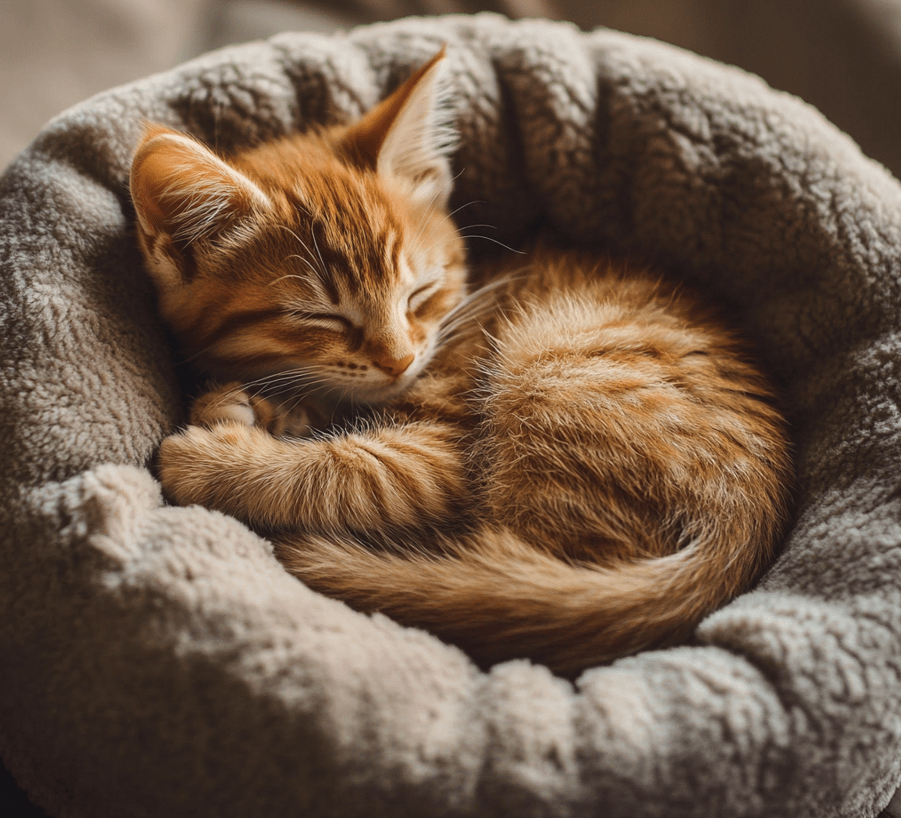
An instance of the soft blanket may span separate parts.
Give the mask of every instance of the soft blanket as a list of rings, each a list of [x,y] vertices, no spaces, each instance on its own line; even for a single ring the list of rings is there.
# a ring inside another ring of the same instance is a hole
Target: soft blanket
[[[901,780],[901,185],[811,108],[748,75],[664,45],[602,30],[586,35],[566,25],[480,16],[400,21],[332,37],[292,34],[228,49],[88,101],[53,121],[0,179],[0,396],[0,493],[0,752],[24,787],[55,815],[78,816],[630,816],[873,817],[889,800]],[[314,594],[280,568],[268,543],[221,513],[165,506],[148,466],[158,442],[183,419],[174,359],[136,250],[125,178],[143,117],[190,130],[211,144],[232,145],[359,114],[446,42],[459,132],[457,200],[464,224],[495,224],[491,237],[508,243],[543,226],[662,264],[732,307],[784,388],[799,466],[796,522],[780,559],[758,587],[701,623],[690,646],[649,652],[586,672],[573,684],[521,660],[480,672],[463,653],[427,635]]]

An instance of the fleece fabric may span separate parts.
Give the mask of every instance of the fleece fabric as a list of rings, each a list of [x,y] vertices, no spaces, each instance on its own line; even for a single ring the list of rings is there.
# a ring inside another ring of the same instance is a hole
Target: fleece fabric
[[[25,788],[55,816],[134,818],[196,816],[539,817],[867,818],[888,804],[901,779],[901,185],[811,108],[744,73],[655,42],[601,30],[585,35],[569,25],[486,16],[404,20],[332,36],[292,34],[215,52],[170,71],[95,97],[55,119],[0,178],[0,497],[0,753]],[[144,118],[187,130],[216,147],[234,146],[358,115],[392,89],[446,42],[453,113],[460,135],[454,203],[462,225],[509,245],[542,228],[660,265],[721,300],[756,342],[783,391],[798,461],[796,518],[781,557],[757,588],[704,620],[688,646],[636,655],[566,681],[525,660],[481,672],[462,652],[420,632],[317,595],[284,572],[267,542],[221,513],[165,505],[151,471],[154,449],[183,419],[182,383],[136,248],[126,179]]]

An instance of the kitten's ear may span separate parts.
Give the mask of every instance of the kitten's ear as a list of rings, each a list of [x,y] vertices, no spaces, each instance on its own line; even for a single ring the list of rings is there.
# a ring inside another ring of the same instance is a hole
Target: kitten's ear
[[[448,120],[448,110],[442,103],[442,77],[445,46],[390,95],[350,128],[345,138],[345,149],[358,160],[380,173],[404,177],[415,183],[414,196],[432,202],[444,206],[449,198],[452,178],[448,155],[455,141],[455,134]]]
[[[140,227],[149,238],[168,237],[174,247],[182,249],[196,241],[225,233],[242,218],[270,204],[267,196],[248,178],[228,165],[196,140],[160,125],[149,124],[132,160],[130,188]]]

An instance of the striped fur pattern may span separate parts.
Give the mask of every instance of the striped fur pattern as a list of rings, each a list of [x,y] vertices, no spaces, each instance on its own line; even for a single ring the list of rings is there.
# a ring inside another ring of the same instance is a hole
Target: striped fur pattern
[[[283,565],[307,584],[365,611],[379,611],[460,645],[484,663],[528,656],[566,674],[643,649],[683,641],[703,616],[752,585],[771,561],[786,522],[791,469],[785,428],[770,387],[738,338],[696,297],[654,274],[590,254],[539,245],[528,256],[483,265],[470,276],[485,285],[468,294],[463,244],[446,211],[450,182],[446,123],[441,119],[441,53],[357,124],[279,140],[223,159],[189,137],[152,124],[134,156],[131,183],[141,246],[159,293],[160,310],[187,352],[219,381],[192,406],[190,426],[162,442],[159,463],[164,490],[174,502],[220,509],[273,536]]]

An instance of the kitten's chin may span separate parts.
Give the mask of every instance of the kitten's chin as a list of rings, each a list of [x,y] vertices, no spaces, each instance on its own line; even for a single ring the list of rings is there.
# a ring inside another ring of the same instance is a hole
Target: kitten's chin
[[[339,402],[347,404],[366,405],[376,407],[386,404],[410,388],[414,378],[404,378],[397,382],[383,386],[360,388],[347,392],[343,392]]]
[[[427,357],[422,355],[422,359],[396,380],[383,383],[373,383],[355,384],[349,390],[345,384],[334,391],[334,398],[336,403],[344,405],[362,405],[378,407],[390,402],[409,390],[418,379],[424,368]]]

